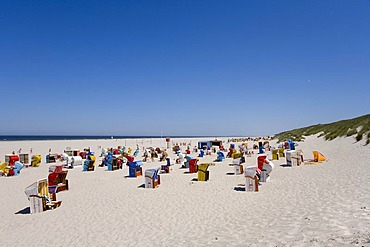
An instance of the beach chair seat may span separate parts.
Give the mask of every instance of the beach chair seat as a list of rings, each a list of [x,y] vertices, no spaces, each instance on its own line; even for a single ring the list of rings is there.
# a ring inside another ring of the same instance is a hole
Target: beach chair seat
[[[69,190],[69,186],[68,179],[66,179],[68,172],[68,171],[63,170],[65,171],[60,172],[57,177],[56,180],[58,188],[57,190],[58,192],[60,191]]]
[[[47,209],[54,209],[60,206],[61,206],[62,201],[52,201],[48,203],[46,203]]]
[[[56,161],[56,155],[54,154],[49,154],[47,155],[46,156],[46,163],[55,163]]]
[[[161,165],[161,171],[165,173],[170,173],[170,166],[171,166],[170,162],[170,158],[166,158],[166,163],[165,165]]]
[[[112,165],[112,171],[118,170],[119,169],[119,165],[118,158],[113,158]]]
[[[164,173],[170,173],[170,165],[169,167],[166,163],[165,165],[161,165],[161,171]]]

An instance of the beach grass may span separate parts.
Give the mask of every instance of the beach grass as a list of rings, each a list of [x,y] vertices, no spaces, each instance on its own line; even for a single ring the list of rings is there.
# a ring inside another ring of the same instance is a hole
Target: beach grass
[[[308,136],[312,135],[319,134],[319,137],[323,137],[327,140],[332,140],[338,137],[344,137],[355,136],[356,141],[360,141],[365,138],[366,142],[365,145],[368,145],[370,142],[370,114],[369,114],[355,118],[346,120],[343,120],[327,124],[319,124],[306,127],[283,132],[276,135],[273,137],[279,142],[291,139],[295,141],[302,141],[306,138],[303,136]]]

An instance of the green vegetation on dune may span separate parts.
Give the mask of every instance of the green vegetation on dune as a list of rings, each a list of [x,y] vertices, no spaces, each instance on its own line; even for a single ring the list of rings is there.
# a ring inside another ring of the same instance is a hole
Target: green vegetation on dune
[[[286,131],[278,134],[273,137],[278,140],[278,142],[284,141],[290,139],[297,141],[304,141],[304,136],[308,136],[320,133],[319,137],[323,137],[327,140],[332,140],[338,137],[349,136],[354,136],[355,134],[355,139],[358,141],[362,140],[365,136],[366,145],[370,143],[370,114],[352,119],[344,120],[332,123],[326,124],[319,124],[303,128],[295,129],[290,131]]]

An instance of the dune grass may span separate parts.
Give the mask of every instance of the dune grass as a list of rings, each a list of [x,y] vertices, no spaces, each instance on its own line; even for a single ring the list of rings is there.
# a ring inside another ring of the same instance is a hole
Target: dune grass
[[[313,135],[320,133],[319,137],[323,137],[327,140],[332,140],[338,137],[351,136],[355,136],[356,141],[361,141],[364,137],[366,141],[367,146],[370,142],[370,114],[369,114],[352,119],[344,120],[327,124],[319,124],[306,127],[283,132],[276,135],[273,137],[279,142],[291,139],[295,141],[303,141],[305,136]]]

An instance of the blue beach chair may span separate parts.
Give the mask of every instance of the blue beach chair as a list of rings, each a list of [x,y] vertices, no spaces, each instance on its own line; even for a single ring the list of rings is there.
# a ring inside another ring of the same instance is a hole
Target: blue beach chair
[[[225,156],[223,152],[219,151],[218,153],[217,151],[217,155],[218,155],[216,160],[214,161],[217,162],[221,162],[225,160]]]

